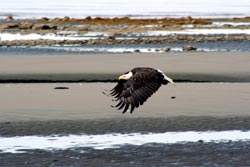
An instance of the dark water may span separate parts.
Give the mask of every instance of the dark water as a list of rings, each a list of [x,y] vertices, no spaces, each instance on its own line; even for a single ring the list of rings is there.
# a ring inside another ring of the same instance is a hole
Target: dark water
[[[217,42],[206,42],[198,43],[200,42],[180,43],[154,44],[131,44],[123,45],[125,44],[105,45],[93,45],[77,46],[79,45],[73,46],[46,46],[24,47],[0,47],[0,55],[26,55],[30,56],[41,55],[54,55],[63,54],[67,55],[72,54],[87,54],[118,53],[136,53],[134,52],[141,53],[162,53],[161,50],[162,48],[171,47],[170,53],[174,53],[183,52],[182,49],[183,46],[188,44],[197,48],[197,52],[250,52],[250,42],[248,41],[234,42],[236,41],[219,41]]]
[[[35,167],[42,167],[46,166],[53,167],[78,167],[82,166],[105,167],[124,167],[141,166],[139,167],[150,166],[161,167],[165,166],[198,167],[209,167],[213,166],[226,167],[243,166],[245,167],[250,166],[250,141],[204,142],[202,140],[195,142],[168,144],[150,143],[142,145],[124,145],[118,148],[110,148],[101,150],[97,150],[92,148],[84,148],[80,147],[72,149],[62,150],[29,150],[24,153],[0,153],[0,167],[30,166]],[[54,135],[79,134],[83,133],[88,134],[102,134],[119,132],[123,134],[137,132],[141,133],[175,131],[201,131],[214,130],[218,131],[229,130],[240,130],[245,131],[250,129],[250,124],[249,117],[233,117],[225,118],[203,117],[186,117],[167,118],[131,118],[71,121],[27,122],[6,122],[0,124],[0,136],[14,136],[37,135],[41,136],[46,135]]]
[[[52,151],[50,152],[34,150],[24,154],[11,154],[9,153],[1,154],[0,160],[1,162],[0,166],[6,166],[10,167],[21,166],[44,167],[46,166],[55,167],[78,167],[82,166],[101,167],[129,167],[138,166],[143,167],[147,166],[156,167],[174,166],[175,167],[179,166],[186,167],[211,167],[215,166],[224,167],[233,167],[238,166],[245,167],[250,166],[249,152],[250,146],[250,142],[239,142],[217,143],[198,143],[174,144],[170,145],[154,144],[139,146],[132,146],[130,145],[115,149],[95,150],[90,148],[84,148],[85,152],[81,152],[82,148],[78,148],[78,150]]]

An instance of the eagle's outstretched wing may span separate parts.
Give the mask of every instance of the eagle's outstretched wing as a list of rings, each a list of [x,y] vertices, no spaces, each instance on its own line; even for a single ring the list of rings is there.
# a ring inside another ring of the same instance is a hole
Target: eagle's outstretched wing
[[[119,110],[123,109],[123,113],[125,113],[129,108],[131,105],[130,112],[131,113],[132,113],[134,109],[138,107],[144,103],[150,96],[158,90],[161,85],[159,81],[162,76],[158,75],[156,71],[151,71],[153,72],[147,73],[139,72],[132,76],[129,80],[125,81],[119,81],[117,85],[112,89],[110,95],[114,96],[116,102],[117,101],[119,102],[114,106],[112,107],[116,107]]]

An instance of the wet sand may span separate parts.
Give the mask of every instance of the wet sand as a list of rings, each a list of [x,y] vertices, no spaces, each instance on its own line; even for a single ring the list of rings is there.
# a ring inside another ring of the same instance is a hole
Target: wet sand
[[[74,120],[126,118],[146,117],[147,118],[164,118],[180,116],[200,116],[223,117],[250,116],[250,107],[249,103],[250,99],[250,65],[250,58],[248,53],[240,52],[241,53],[226,52],[224,53],[191,53],[169,54],[123,54],[105,55],[53,56],[0,56],[0,80],[3,82],[38,80],[36,81],[74,81],[85,80],[89,81],[93,80],[100,81],[116,79],[121,74],[136,66],[143,66],[158,67],[174,80],[189,81],[209,81],[217,83],[193,83],[177,82],[176,87],[171,85],[164,86],[133,114],[123,114],[110,107],[113,103],[110,98],[101,93],[106,89],[112,89],[116,83],[38,83],[14,84],[8,83],[0,84],[0,99],[1,103],[0,110],[0,122],[38,121],[61,120]],[[57,86],[65,86],[70,89],[60,90],[53,89]],[[218,83],[224,81],[228,83]],[[172,100],[172,96],[177,97]]]
[[[132,114],[122,114],[114,109],[110,108],[111,99],[101,93],[103,89],[108,89],[113,87],[115,83],[48,83],[46,84],[0,84],[0,99],[1,103],[0,116],[0,136],[53,135],[86,134],[127,133],[153,133],[171,131],[205,131],[214,130],[218,131],[229,130],[249,130],[250,107],[249,103],[250,99],[250,83],[177,83],[176,87],[169,85],[163,87],[154,95],[141,107]],[[113,167],[122,166],[214,166],[249,166],[249,150],[250,146],[249,141],[228,142],[210,142],[206,143],[201,140],[196,142],[169,144],[161,144],[151,143],[139,146],[129,145],[125,145],[120,148],[97,150],[90,148],[74,148],[66,150],[29,150],[28,152],[15,154],[9,153],[0,153],[0,166],[35,166],[39,167],[48,166],[109,166]],[[70,89],[55,90],[54,86],[65,86]],[[171,99],[172,95],[177,98]]]
[[[154,118],[164,118],[180,116],[201,116],[224,117],[250,116],[250,107],[249,103],[250,99],[250,83],[177,83],[176,86],[169,85],[161,87],[159,91],[150,98],[146,103],[131,114],[128,113],[124,114],[109,106],[115,103],[112,102],[110,97],[106,97],[102,92],[103,90],[112,88],[116,83],[52,83],[50,84],[0,84],[0,91],[1,92],[0,99],[1,103],[0,116],[0,122],[34,121],[63,120],[79,120],[94,119],[117,118],[135,118],[139,117]],[[70,88],[68,89],[58,90],[53,88],[57,86],[65,86]],[[172,99],[172,95],[177,98]]]
[[[184,54],[172,54],[98,55],[64,56],[0,56],[0,74],[1,82],[9,82],[0,84],[0,136],[52,135],[87,134],[126,133],[150,133],[172,131],[205,131],[214,130],[218,131],[229,130],[250,130],[250,107],[249,103],[250,99],[250,68],[249,64],[250,60],[248,53],[186,53]],[[0,166],[90,166],[138,166],[249,166],[249,141],[227,142],[208,142],[198,141],[193,143],[161,144],[148,144],[140,146],[128,145],[113,149],[97,150],[90,148],[78,148],[66,150],[55,150],[51,151],[41,150],[32,150],[26,153],[15,154],[9,153],[0,153]],[[114,79],[120,74],[135,66],[151,66],[160,68],[176,80],[201,81],[214,81],[215,83],[176,82],[176,86],[169,85],[161,87],[145,104],[131,114],[123,114],[110,106],[113,102],[101,92],[106,89],[111,89],[117,83],[103,83],[99,82],[91,83],[82,82],[72,83],[9,83],[20,80],[29,82],[31,79],[39,81],[55,81],[100,80]],[[67,87],[70,89],[53,89],[59,86]]]
[[[32,56],[18,56],[4,55],[0,56],[0,82],[20,82],[39,81],[37,82],[45,81],[49,82],[54,81],[90,81],[97,80],[101,81],[117,79],[117,76],[137,66],[147,66],[159,68],[175,80],[188,81],[198,81],[221,82],[250,82],[250,57],[248,52],[244,52],[202,53],[179,53],[173,54],[169,53],[159,54],[111,54],[107,55],[105,54],[97,55],[93,54],[76,56],[72,55],[68,55],[60,56],[61,55],[49,56],[36,55]]]

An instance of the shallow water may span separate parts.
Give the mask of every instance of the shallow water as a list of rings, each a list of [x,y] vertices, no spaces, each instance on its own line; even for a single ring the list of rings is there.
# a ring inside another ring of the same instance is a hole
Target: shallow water
[[[250,52],[250,42],[248,41],[235,42],[231,41],[219,41],[217,42],[206,42],[198,43],[200,42],[181,43],[177,43],[155,44],[128,44],[102,45],[82,46],[76,45],[54,46],[42,46],[20,47],[0,47],[0,55],[25,55],[29,56],[42,55],[54,55],[63,54],[67,55],[74,54],[96,54],[115,53],[113,54],[120,53],[159,53],[163,53],[162,49],[167,47],[171,47],[170,53],[176,53],[183,52],[182,47],[188,44],[192,46],[197,48],[197,52]]]
[[[186,36],[190,35],[197,36],[206,36],[227,35],[250,35],[250,30],[248,29],[238,29],[234,28],[230,29],[212,29],[214,28],[206,29],[206,27],[203,29],[196,29],[174,30],[164,30],[156,31],[138,32],[127,33],[120,35],[115,35],[114,37],[118,39],[135,39],[139,37],[143,38],[156,37],[171,37],[177,35],[181,35]],[[78,34],[80,33],[74,31],[70,32],[59,32],[61,31],[54,33],[47,33],[43,34],[35,33],[24,34],[20,33],[16,33],[0,32],[0,39],[3,41],[25,40],[37,40],[41,39],[46,40],[81,40],[98,39],[102,39],[111,35],[113,35],[109,32],[90,32],[83,34]],[[250,22],[246,22],[249,23],[250,25]]]
[[[122,119],[86,121],[29,122],[9,123],[4,123],[0,124],[1,131],[0,144],[0,166],[6,166],[10,167],[19,166],[34,166],[38,167],[49,166],[70,166],[74,167],[85,166],[109,166],[113,167],[117,166],[121,167],[134,166],[204,166],[208,167],[213,166],[225,166],[229,167],[238,166],[250,166],[249,155],[250,144],[249,137],[249,122],[247,117],[229,118],[195,117],[176,117],[178,118],[156,119],[149,118],[147,119]],[[196,129],[195,131],[184,130],[185,128]],[[3,135],[4,132],[8,132],[8,135]],[[107,132],[111,130],[115,133]]]
[[[81,148],[78,150],[71,150],[47,152],[46,151],[34,150],[29,153],[17,154],[13,154],[9,153],[1,154],[0,159],[1,163],[0,166],[6,166],[10,167],[19,166],[33,166],[37,167],[52,166],[50,167],[67,166],[75,167],[84,166],[90,166],[101,167],[105,166],[114,167],[129,167],[140,166],[138,167],[153,166],[160,167],[164,166],[201,167],[209,167],[213,166],[222,167],[229,167],[242,166],[246,167],[250,165],[249,156],[250,142],[237,142],[215,143],[198,143],[177,144],[169,145],[156,144],[139,146],[134,146],[128,145],[118,149],[95,150],[90,148],[84,152],[80,152]]]

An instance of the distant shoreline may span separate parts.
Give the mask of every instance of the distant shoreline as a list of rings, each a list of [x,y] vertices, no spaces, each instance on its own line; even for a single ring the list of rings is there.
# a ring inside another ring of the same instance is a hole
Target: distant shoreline
[[[161,43],[184,42],[200,42],[223,41],[250,41],[250,36],[248,31],[250,28],[250,17],[234,18],[194,18],[189,16],[178,18],[171,18],[139,19],[133,19],[128,17],[114,18],[104,18],[98,17],[94,18],[90,17],[82,18],[71,18],[66,16],[62,18],[49,18],[45,17],[37,19],[16,19],[11,16],[9,16],[4,19],[0,19],[0,47],[23,46],[31,46],[76,45],[88,45],[105,44],[109,45],[120,44],[154,44]],[[198,31],[193,34],[188,31]],[[207,31],[211,31],[212,32],[207,34]],[[185,31],[189,32],[186,35]]]

